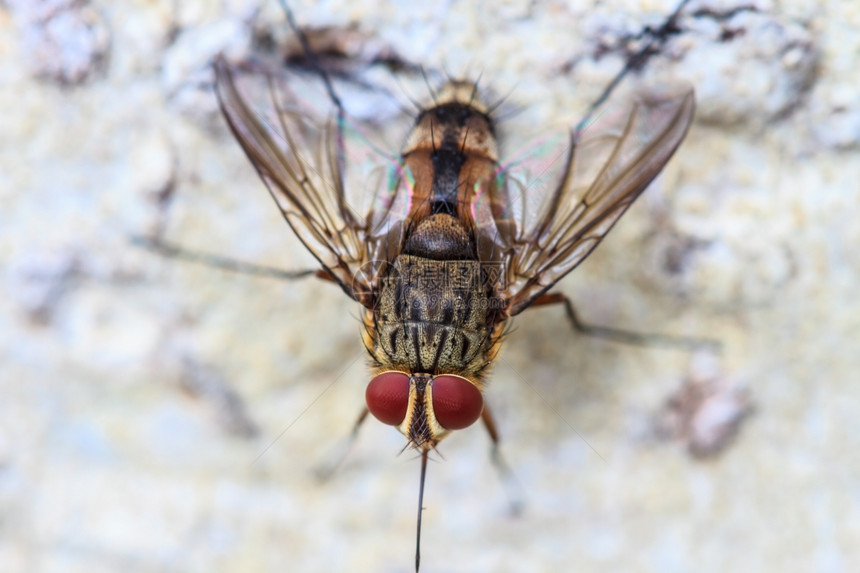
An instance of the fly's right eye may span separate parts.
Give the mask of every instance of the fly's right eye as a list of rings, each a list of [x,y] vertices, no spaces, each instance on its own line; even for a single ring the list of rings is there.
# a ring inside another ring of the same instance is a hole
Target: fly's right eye
[[[401,425],[406,415],[409,395],[409,376],[401,372],[385,372],[373,378],[367,386],[365,396],[368,409],[380,422],[395,426]]]
[[[479,389],[470,381],[462,377],[450,375],[444,375],[435,378],[432,383],[432,398],[434,414],[439,424],[447,430],[456,430],[463,429],[471,425],[479,419],[483,410],[483,398]]]

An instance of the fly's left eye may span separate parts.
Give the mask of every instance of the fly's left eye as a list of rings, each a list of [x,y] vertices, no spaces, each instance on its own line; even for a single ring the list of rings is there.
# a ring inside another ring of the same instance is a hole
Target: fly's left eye
[[[457,430],[465,428],[473,424],[480,416],[483,409],[483,400],[481,392],[474,384],[463,378],[443,375],[435,378],[432,382],[432,394],[433,410],[438,423],[447,430]]]
[[[380,421],[386,424],[396,426],[402,423],[406,415],[409,397],[409,377],[406,373],[390,371],[380,374],[372,379],[366,389],[366,403],[369,411]]]

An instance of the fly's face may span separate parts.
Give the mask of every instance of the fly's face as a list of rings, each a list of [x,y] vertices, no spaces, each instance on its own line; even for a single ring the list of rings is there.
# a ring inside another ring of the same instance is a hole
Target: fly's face
[[[368,409],[381,422],[397,427],[407,438],[411,446],[419,450],[431,449],[451,431],[465,428],[478,421],[483,410],[483,396],[475,381],[455,375],[408,374],[400,371],[384,371],[375,375],[367,387],[365,396]]]

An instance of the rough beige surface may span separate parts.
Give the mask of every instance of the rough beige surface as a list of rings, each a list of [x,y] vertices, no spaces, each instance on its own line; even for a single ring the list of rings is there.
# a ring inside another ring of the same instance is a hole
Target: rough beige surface
[[[361,406],[366,379],[354,308],[336,288],[313,281],[285,284],[162,259],[128,245],[128,236],[164,226],[166,236],[185,245],[290,269],[310,265],[215,111],[207,63],[219,51],[242,55],[249,45],[249,21],[282,23],[276,3],[259,0],[94,2],[7,0],[0,8],[0,415],[0,570],[7,572],[408,571],[412,562],[418,466],[394,430],[369,422],[343,468],[327,483],[316,482],[311,471],[348,431]],[[487,459],[487,440],[479,427],[458,433],[439,448],[445,460],[431,464],[425,501],[423,571],[678,571],[851,571],[860,569],[860,296],[860,96],[860,5],[853,1],[716,2],[693,2],[678,35],[644,77],[691,81],[699,94],[699,120],[669,168],[590,259],[561,285],[591,322],[662,332],[712,336],[726,343],[721,372],[748,387],[757,409],[734,443],[717,458],[694,461],[679,443],[659,442],[649,428],[654,415],[687,374],[691,358],[683,352],[626,347],[571,335],[562,316],[546,308],[519,318],[488,392],[526,503],[522,517],[508,517],[505,492]],[[670,11],[673,2],[625,0],[572,7],[560,2],[424,2],[416,9],[335,0],[294,6],[300,23],[315,25],[359,23],[411,61],[482,76],[526,110],[519,121],[573,120],[619,67],[618,39]]]

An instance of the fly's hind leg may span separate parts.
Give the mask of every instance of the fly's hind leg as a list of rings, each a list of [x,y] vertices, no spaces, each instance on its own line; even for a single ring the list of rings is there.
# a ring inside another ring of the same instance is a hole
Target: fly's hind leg
[[[505,488],[509,499],[509,510],[512,516],[517,516],[522,513],[523,503],[521,488],[516,480],[513,472],[501,453],[500,446],[500,437],[494,420],[488,406],[485,404],[481,417],[491,441],[491,449],[490,453],[492,464],[498,473]]]
[[[357,439],[359,430],[368,416],[370,410],[363,408],[354,425],[349,435],[342,439],[320,464],[318,464],[314,470],[315,476],[322,481],[327,481],[334,474],[344,461],[355,443]]]
[[[573,328],[582,334],[631,345],[675,348],[690,351],[704,350],[719,354],[722,349],[722,344],[718,341],[706,338],[674,336],[660,334],[632,332],[627,330],[591,325],[582,322],[578,316],[570,300],[566,295],[559,293],[547,293],[537,298],[530,308],[558,304],[563,305]]]
[[[576,127],[574,133],[578,136],[592,121],[597,110],[610,96],[626,75],[632,71],[642,69],[650,58],[659,53],[670,37],[678,33],[677,20],[690,0],[680,0],[671,14],[667,16],[661,25],[655,28],[648,27],[644,28],[638,37],[645,40],[639,49],[629,54],[625,65],[621,70],[610,82],[601,94],[591,105],[585,115]]]

